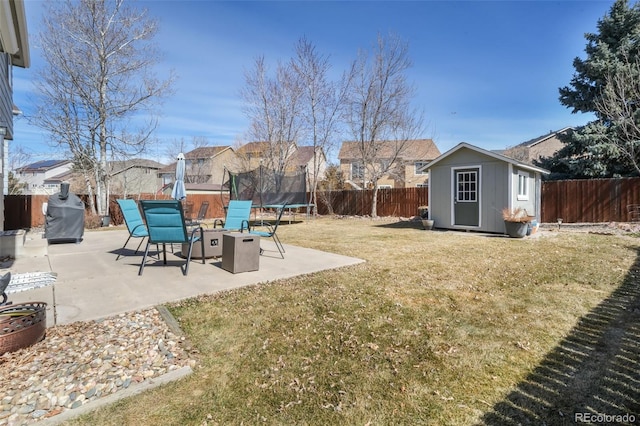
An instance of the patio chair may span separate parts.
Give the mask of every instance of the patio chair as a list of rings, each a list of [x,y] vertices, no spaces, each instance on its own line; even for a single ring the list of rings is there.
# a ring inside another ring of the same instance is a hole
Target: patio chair
[[[162,244],[163,248],[163,263],[167,265],[166,254],[166,244],[188,244],[188,251],[182,272],[186,276],[188,272],[194,242],[200,241],[201,247],[201,253],[204,253],[204,240],[198,237],[202,232],[202,226],[194,227],[189,236],[185,222],[182,204],[176,200],[141,200],[140,202],[149,234],[145,251],[140,267],[138,275],[142,275],[149,249],[150,244]],[[205,259],[203,255],[201,263],[205,264]]]
[[[198,214],[196,218],[187,218],[186,221],[186,225],[189,227],[200,226],[202,225],[209,226],[203,223],[207,212],[208,211],[209,203],[208,201],[203,201],[198,212]]]
[[[219,225],[225,229],[243,232],[245,230],[250,231],[249,221],[251,212],[252,204],[251,200],[246,201],[240,200],[230,200],[227,208],[226,217],[224,222],[220,219],[216,219],[214,222],[214,229]]]
[[[633,222],[637,222],[640,221],[640,204],[630,204],[628,205],[627,206],[627,211],[629,215],[629,221]]]
[[[134,253],[135,255],[140,248],[143,242],[145,237],[148,237],[148,231],[141,214],[138,205],[135,200],[129,199],[117,199],[116,201],[121,210],[129,235],[122,248],[124,250],[127,244],[131,238],[141,238],[140,242]],[[116,259],[117,261],[123,254],[119,253]]]
[[[266,226],[266,231],[259,230],[254,227],[249,233],[251,234],[260,236],[262,238],[272,238],[283,260],[285,251],[285,250],[276,233],[279,224],[286,207],[286,205],[282,205],[277,213],[275,222],[272,224],[264,221],[260,224]],[[260,254],[263,254],[264,251],[262,247],[260,249]]]

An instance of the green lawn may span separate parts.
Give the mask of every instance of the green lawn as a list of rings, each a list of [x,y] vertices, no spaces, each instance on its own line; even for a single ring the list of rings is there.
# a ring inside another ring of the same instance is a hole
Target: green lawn
[[[427,231],[397,221],[325,218],[281,226],[277,231],[283,242],[363,258],[365,264],[250,287],[169,306],[198,353],[199,365],[190,377],[98,411],[75,421],[79,424],[202,425],[206,424],[341,425],[431,424],[435,425],[504,424],[573,424],[574,414],[588,411],[612,414],[640,412],[640,339],[639,240],[633,237],[547,231],[534,238],[514,239],[458,232]]]

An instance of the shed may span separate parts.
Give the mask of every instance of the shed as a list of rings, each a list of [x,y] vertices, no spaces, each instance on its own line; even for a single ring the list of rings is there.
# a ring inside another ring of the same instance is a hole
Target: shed
[[[424,166],[429,173],[429,217],[433,220],[436,228],[468,230],[497,233],[506,233],[502,212],[504,208],[514,208],[521,207],[527,211],[528,215],[540,218],[541,208],[541,176],[549,171],[467,143],[461,143]]]

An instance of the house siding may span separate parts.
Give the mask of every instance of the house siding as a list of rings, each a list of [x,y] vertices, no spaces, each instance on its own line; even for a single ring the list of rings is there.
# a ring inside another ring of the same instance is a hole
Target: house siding
[[[528,156],[530,161],[537,160],[544,157],[550,157],[562,148],[564,147],[564,143],[560,141],[560,140],[556,135],[547,139],[528,148]]]
[[[162,179],[158,177],[157,169],[144,167],[131,167],[115,175],[111,179],[111,193],[121,194],[126,197],[133,194],[154,193],[160,189],[162,184]]]
[[[12,70],[10,56],[5,53],[0,53],[0,126],[7,129],[6,139],[13,140],[13,95],[12,88],[10,84]]]
[[[211,178],[209,183],[216,184],[222,184],[225,178],[229,178],[225,174],[225,168],[231,170],[237,169],[240,163],[237,155],[232,149],[228,149],[223,152],[219,155],[212,159],[211,170]]]

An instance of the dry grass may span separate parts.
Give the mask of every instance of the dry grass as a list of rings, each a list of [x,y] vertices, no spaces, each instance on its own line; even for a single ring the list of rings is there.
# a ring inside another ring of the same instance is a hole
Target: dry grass
[[[119,403],[76,421],[80,424],[192,424],[351,424],[355,425],[420,424],[572,424],[573,413],[588,410],[605,413],[639,412],[640,295],[637,286],[639,240],[629,237],[557,232],[521,240],[452,232],[423,231],[406,223],[327,218],[279,227],[279,236],[285,242],[367,259],[365,264],[246,288],[172,306],[172,310],[200,354],[201,366],[187,379]]]

